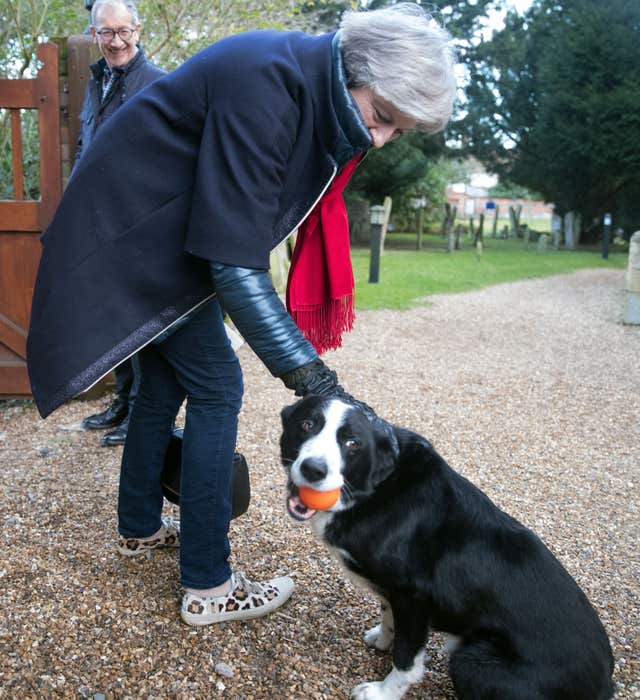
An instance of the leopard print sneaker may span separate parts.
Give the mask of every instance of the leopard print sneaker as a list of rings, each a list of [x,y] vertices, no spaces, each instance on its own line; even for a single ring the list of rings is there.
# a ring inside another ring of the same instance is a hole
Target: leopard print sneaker
[[[188,592],[183,595],[181,617],[187,624],[196,626],[228,621],[250,619],[265,616],[284,604],[290,597],[294,589],[294,581],[288,576],[275,578],[265,582],[252,582],[246,579],[240,571],[231,574],[231,590],[228,594],[212,597],[204,597]]]
[[[154,549],[161,547],[178,547],[180,543],[180,522],[171,517],[162,518],[162,527],[155,535],[144,538],[128,538],[120,537],[117,545],[117,549],[121,555],[129,557],[145,554]]]

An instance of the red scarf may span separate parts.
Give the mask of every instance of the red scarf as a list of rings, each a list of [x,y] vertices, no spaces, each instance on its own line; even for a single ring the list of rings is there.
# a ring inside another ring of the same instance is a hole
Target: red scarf
[[[342,347],[342,333],[352,330],[355,318],[354,309],[354,280],[350,254],[348,219],[342,193],[362,156],[358,156],[345,164],[323,196],[299,228],[290,268],[286,295],[287,309],[302,332],[320,354],[327,350]]]

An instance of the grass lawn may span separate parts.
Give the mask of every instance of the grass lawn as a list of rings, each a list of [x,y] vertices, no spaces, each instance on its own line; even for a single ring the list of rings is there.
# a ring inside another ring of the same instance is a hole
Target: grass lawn
[[[416,238],[414,234],[395,233],[388,235],[384,253],[381,257],[379,283],[369,283],[370,252],[368,248],[353,248],[352,255],[356,285],[356,306],[360,309],[407,309],[420,303],[420,298],[436,293],[450,293],[466,291],[515,280],[541,277],[572,272],[580,269],[601,267],[626,269],[628,258],[627,251],[611,245],[608,259],[604,261],[600,249],[561,250],[538,254],[535,243],[531,243],[527,251],[522,240],[485,239],[483,255],[478,257],[471,242],[466,239],[461,242],[462,249],[451,254],[446,252],[446,242],[438,235],[423,236],[423,250],[415,250]]]

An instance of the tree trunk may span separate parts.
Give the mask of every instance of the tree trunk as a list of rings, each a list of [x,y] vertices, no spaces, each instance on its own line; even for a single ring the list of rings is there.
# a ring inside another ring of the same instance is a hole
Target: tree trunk
[[[497,227],[499,215],[499,206],[500,205],[496,204],[492,230],[492,237],[495,238],[497,237]]]
[[[579,218],[574,211],[564,214],[564,231],[565,247],[570,250],[574,249],[578,242],[576,234],[576,228],[579,227]]]
[[[554,250],[558,250],[561,242],[562,234],[562,217],[553,212],[551,223],[551,234],[552,246]]]
[[[384,247],[389,223],[392,207],[392,201],[391,197],[387,196],[383,200],[384,212],[384,220],[382,225],[381,234],[381,255],[384,251]]]
[[[443,222],[443,237],[447,236],[447,251],[451,252],[455,249],[454,230],[454,225],[457,214],[457,207],[452,207],[448,202],[445,206],[445,218]]]

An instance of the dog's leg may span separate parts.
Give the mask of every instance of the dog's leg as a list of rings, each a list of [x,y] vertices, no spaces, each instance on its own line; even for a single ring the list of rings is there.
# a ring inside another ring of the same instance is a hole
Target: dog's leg
[[[422,647],[415,656],[409,668],[402,670],[396,668],[395,663],[392,670],[383,681],[361,683],[353,689],[351,697],[354,700],[400,700],[412,684],[419,682],[422,678],[424,670],[424,647]]]
[[[383,651],[387,650],[391,647],[394,637],[394,626],[393,615],[391,607],[387,601],[381,598],[381,622],[377,625],[366,632],[364,636],[364,640],[367,646]]]
[[[400,700],[411,685],[420,681],[424,671],[424,649],[428,628],[428,614],[423,605],[410,599],[393,600],[391,606],[395,629],[393,656],[393,668],[383,681],[363,683],[353,688],[352,695],[353,700]]]

